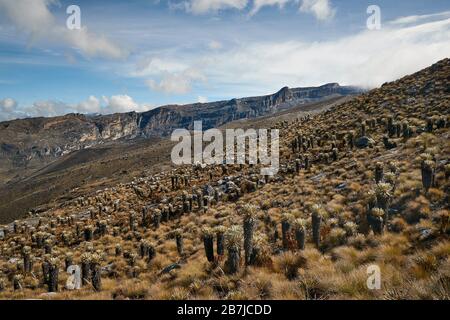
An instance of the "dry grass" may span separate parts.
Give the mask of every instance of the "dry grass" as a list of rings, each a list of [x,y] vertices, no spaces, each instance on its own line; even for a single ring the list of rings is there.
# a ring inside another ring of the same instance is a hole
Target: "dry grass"
[[[448,127],[416,135],[406,140],[402,137],[390,136],[398,147],[387,150],[381,140],[386,133],[387,116],[392,116],[399,122],[406,120],[416,131],[424,128],[428,116],[438,113],[448,116],[448,97],[438,91],[416,96],[412,105],[397,102],[409,98],[404,89],[412,81],[419,86],[438,77],[449,77],[448,61],[439,73],[426,71],[356,98],[325,113],[319,113],[308,119],[269,123],[281,130],[282,169],[292,166],[294,160],[308,154],[311,167],[296,174],[287,170],[263,183],[253,192],[244,192],[252,186],[247,181],[238,199],[228,199],[227,195],[199,210],[193,200],[193,212],[175,215],[168,221],[162,221],[157,229],[152,222],[144,228],[140,220],[143,207],[150,204],[161,211],[168,210],[169,203],[182,208],[183,193],[194,194],[208,183],[216,188],[223,177],[220,169],[208,168],[202,170],[186,167],[154,175],[136,177],[132,184],[118,184],[115,188],[84,196],[84,201],[62,201],[43,214],[42,226],[32,230],[13,233],[0,242],[0,268],[5,288],[0,294],[0,299],[289,299],[449,299],[450,257],[448,199],[449,181],[445,178],[444,165],[449,163]],[[53,243],[52,255],[63,261],[67,252],[73,252],[73,262],[80,265],[83,252],[98,252],[102,257],[102,290],[96,293],[89,284],[76,292],[62,289],[68,276],[60,269],[58,294],[46,294],[47,287],[43,285],[41,264],[45,253],[30,236],[39,230],[51,235]],[[255,220],[254,245],[259,254],[256,264],[245,266],[244,261],[242,206],[249,204],[259,207],[252,214]],[[368,191],[388,185],[375,185],[373,169],[378,162],[384,163],[384,172],[390,184],[388,210],[369,211],[372,199],[367,196]],[[341,146],[341,138],[351,130],[358,132],[361,120],[368,120],[376,117],[375,126],[367,130],[376,144],[370,149],[360,149]],[[219,226],[225,235],[225,255],[217,256],[217,237],[214,233],[215,260],[211,263],[206,260],[202,231],[205,227],[215,231]],[[106,236],[96,235],[88,244],[81,233],[77,238],[75,224],[58,222],[56,217],[64,218],[75,215],[80,225],[95,225],[102,219],[108,224]],[[435,155],[438,161],[435,185],[426,192],[422,185],[420,158],[426,152]],[[31,246],[35,262],[32,275],[28,274],[22,281],[22,290],[14,290],[12,285],[14,276],[22,273],[22,246]],[[288,250],[283,250],[281,221],[288,216],[287,221],[301,221],[305,228],[306,249],[298,250],[294,224],[287,230]],[[292,139],[300,135],[321,137],[324,145],[293,153],[289,147]],[[228,166],[227,176],[234,178],[238,187],[243,177],[249,181],[257,176],[258,166],[252,167]],[[367,286],[367,267],[376,264],[381,270],[382,285],[380,290],[369,290]],[[314,246],[312,233],[314,208],[320,208],[321,216],[319,247]],[[235,274],[228,274],[227,261],[229,248],[238,248],[240,260]],[[191,176],[191,186],[171,190],[172,174]],[[141,239],[154,244],[155,256],[149,261],[139,256]],[[332,142],[339,147],[338,162],[325,161],[317,155],[330,152]],[[375,234],[370,212],[383,212],[382,232]],[[99,204],[106,209],[96,217],[79,217],[80,213],[90,210],[98,211]],[[62,232],[69,232],[74,240],[69,246],[64,245],[61,238]],[[183,254],[178,253],[175,230],[182,236]],[[146,198],[139,197],[134,190],[135,185],[150,193]],[[129,216],[131,211],[136,212],[136,225],[130,225]],[[116,245],[122,247],[122,253],[115,255]],[[395,110],[394,114],[386,105],[386,100]],[[212,182],[209,177],[210,169],[215,174]],[[175,266],[171,271],[161,272],[169,266]],[[120,200],[120,205],[114,209],[115,200]]]

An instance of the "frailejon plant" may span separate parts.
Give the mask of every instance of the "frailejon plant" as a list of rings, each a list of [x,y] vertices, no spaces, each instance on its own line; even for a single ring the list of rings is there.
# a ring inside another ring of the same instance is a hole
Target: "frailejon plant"
[[[144,206],[142,209],[142,225],[143,227],[147,227],[148,225],[148,214],[149,208],[148,206]]]
[[[435,178],[435,162],[431,160],[426,160],[422,162],[421,167],[422,182],[423,188],[424,188],[426,193],[428,193],[428,190],[433,186]]]
[[[389,137],[387,136],[383,136],[383,143],[386,149],[389,150],[397,147],[397,144],[394,142],[390,141]]]
[[[411,137],[412,135],[412,131],[407,121],[403,121],[402,126],[402,135],[405,141]]]
[[[159,228],[161,220],[161,211],[158,209],[157,208],[154,212],[153,216],[153,220],[154,228],[157,229]]]
[[[400,175],[398,167],[396,162],[390,162],[387,167],[389,171],[384,174],[384,179],[387,183],[391,184],[393,188],[393,192],[394,192],[397,185],[399,175]]]
[[[242,235],[243,231],[241,227],[237,225],[233,225],[227,230],[225,234],[226,245],[228,253],[228,258],[226,263],[227,265],[227,269],[230,274],[234,274],[239,271],[240,263],[240,254],[242,239]]]
[[[95,291],[101,291],[102,286],[101,279],[101,260],[102,260],[100,255],[96,253],[95,253],[91,255],[91,261],[90,266],[91,270],[92,285]]]
[[[51,257],[48,255],[44,255],[41,266],[42,274],[42,283],[43,285],[47,285],[49,281],[49,265],[48,261],[49,261]]]
[[[120,244],[116,244],[115,249],[115,255],[118,256],[122,255],[122,246]]]
[[[183,239],[182,234],[182,230],[180,229],[178,229],[174,231],[174,232],[176,243],[178,254],[181,256],[183,256],[184,252]]]
[[[430,133],[433,132],[434,121],[433,118],[429,117],[428,119],[427,117],[426,124],[426,131]]]
[[[147,257],[148,256],[149,246],[149,241],[142,239],[140,242],[139,250],[140,254],[140,256],[142,259]]]
[[[241,212],[244,217],[243,225],[244,235],[244,242],[245,260],[245,264],[249,266],[253,248],[253,235],[255,227],[256,221],[256,214],[259,208],[253,205],[248,204],[241,207]]]
[[[147,262],[149,263],[153,260],[156,255],[156,251],[155,246],[153,243],[149,243],[148,247]]]
[[[128,252],[127,258],[127,262],[129,266],[134,267],[136,263],[138,256],[136,253],[132,252]]]
[[[64,261],[65,263],[65,270],[66,270],[71,266],[73,265],[73,253],[71,252],[66,252]]]
[[[249,265],[259,265],[263,263],[267,260],[268,255],[267,244],[267,239],[266,235],[260,232],[255,232],[254,236],[253,237],[253,248],[252,253],[250,259]]]
[[[24,273],[30,273],[32,270],[33,265],[31,253],[31,247],[27,246],[24,246],[22,249],[23,261]]]
[[[383,179],[383,164],[381,162],[377,162],[375,166],[374,174],[376,183],[380,183]]]
[[[333,148],[332,151],[332,159],[334,162],[338,160],[339,158],[338,150],[337,148]]]
[[[132,232],[136,231],[138,226],[138,224],[136,220],[136,214],[134,211],[130,213],[129,218],[129,227]]]
[[[47,272],[47,275],[44,275],[44,279],[46,279],[46,283],[48,287],[48,292],[56,292],[58,291],[59,269],[59,259],[54,257],[49,257],[51,258],[45,259],[42,264],[47,266],[43,267],[44,272]]]
[[[92,226],[85,226],[84,231],[84,240],[87,241],[92,241],[93,237],[93,230]]]
[[[305,249],[306,228],[306,221],[303,219],[299,218],[294,221],[293,226],[294,226],[295,236],[297,244],[297,248],[301,250]]]
[[[97,222],[97,231],[100,237],[102,237],[106,235],[107,233],[107,226],[108,224],[106,220],[101,220]]]
[[[204,244],[205,254],[207,258],[208,262],[214,262],[214,234],[212,229],[207,227],[203,227],[205,228],[202,228],[202,239]]]
[[[381,234],[383,233],[384,225],[384,221],[383,219],[385,215],[385,211],[383,209],[379,208],[373,208],[371,211],[369,217],[368,215],[369,220],[369,224],[375,234]]]
[[[320,233],[321,223],[323,219],[325,214],[324,210],[321,205],[316,204],[312,206],[312,217],[311,215],[312,221],[312,230],[313,242],[318,249],[320,246]]]
[[[291,230],[291,225],[293,221],[294,216],[288,213],[284,213],[282,217],[281,225],[282,227],[282,243],[284,251],[289,249],[290,232]]]
[[[91,253],[87,252],[86,252],[81,255],[81,269],[82,285],[86,285],[89,284],[89,280],[91,276],[91,263],[92,257]]]
[[[344,223],[344,229],[346,233],[347,236],[350,237],[356,235],[357,233],[358,226],[354,222],[350,221],[348,221]]]
[[[23,276],[19,274],[17,274],[13,276],[13,289],[16,290],[22,290],[23,286]]]
[[[366,123],[364,122],[362,122],[360,126],[361,129],[360,134],[361,137],[366,136]]]
[[[52,250],[53,244],[52,240],[49,238],[44,241],[44,250],[45,254],[52,254]]]
[[[226,231],[226,228],[223,226],[218,226],[215,228],[216,238],[216,243],[217,255],[219,256],[223,256],[224,254],[224,248],[225,240],[224,235]]]
[[[347,143],[350,149],[353,149],[354,147],[354,133],[351,131],[350,131],[347,136]]]
[[[388,183],[379,183],[375,186],[375,190],[377,205],[377,207],[383,209],[386,215],[386,220],[390,219],[389,218],[387,214],[389,209],[389,205],[392,198],[392,185]]]

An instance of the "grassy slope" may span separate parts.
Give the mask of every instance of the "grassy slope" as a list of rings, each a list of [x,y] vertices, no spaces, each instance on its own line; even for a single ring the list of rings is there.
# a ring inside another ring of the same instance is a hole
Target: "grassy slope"
[[[72,199],[84,194],[95,192],[98,188],[110,187],[120,182],[128,182],[135,176],[151,172],[159,172],[163,168],[170,168],[170,153],[173,143],[167,140],[154,138],[149,140],[145,139],[131,142],[125,141],[73,152],[39,169],[31,168],[21,173],[21,178],[0,187],[0,223],[9,223],[16,219],[23,218],[29,210],[41,206],[45,207],[51,201],[59,198]],[[301,111],[322,110],[328,107],[337,101],[343,101],[349,98],[333,98],[323,102],[304,105],[292,108],[291,112],[284,111],[277,115],[270,117],[265,117],[249,121],[238,121],[227,125],[252,126],[266,125],[267,121],[274,123],[278,119]]]
[[[435,129],[430,133],[417,133],[409,139],[390,137],[397,147],[387,151],[382,142],[388,117],[393,117],[395,122],[407,122],[416,132],[425,127],[429,117],[443,117],[449,122],[449,92],[450,60],[445,60],[430,68],[382,87],[306,120],[295,120],[293,116],[288,123],[279,123],[282,163],[287,164],[307,153],[313,166],[296,174],[284,174],[253,192],[244,194],[237,203],[223,199],[217,204],[211,205],[206,212],[195,212],[162,224],[158,229],[138,227],[138,234],[128,231],[129,212],[139,212],[149,200],[182,195],[182,190],[169,190],[171,172],[159,174],[161,189],[150,198],[142,199],[135,192],[132,185],[122,184],[91,197],[85,206],[70,201],[60,208],[55,206],[43,216],[51,219],[77,214],[101,202],[110,207],[115,199],[121,199],[121,204],[117,211],[111,210],[99,217],[81,223],[94,225],[97,219],[107,220],[110,234],[92,241],[93,249],[85,242],[67,247],[59,242],[54,248],[53,255],[62,258],[68,250],[74,252],[74,262],[79,262],[81,253],[91,250],[102,253],[102,266],[108,266],[109,272],[105,272],[102,292],[95,292],[88,286],[77,292],[62,291],[53,298],[100,299],[122,298],[171,299],[223,298],[228,299],[392,299],[449,299],[450,249],[448,219],[449,181],[447,176],[450,150],[449,128]],[[261,252],[257,266],[242,268],[236,275],[225,274],[224,257],[213,266],[206,261],[201,234],[201,227],[243,225],[240,206],[251,203],[257,206],[257,237]],[[381,161],[387,173],[394,166],[398,169],[391,201],[392,214],[382,235],[374,235],[366,223],[368,192],[375,187],[374,166]],[[306,250],[296,250],[291,240],[290,250],[282,252],[280,239],[273,238],[276,229],[280,235],[282,217],[302,218],[306,220],[307,239]],[[139,257],[133,267],[123,256],[113,254],[118,243],[125,252],[137,253],[139,246],[137,235],[154,243],[157,254],[150,264]],[[425,194],[421,181],[420,162],[425,152],[437,159],[436,185]],[[363,121],[367,122],[367,134],[376,142],[372,148],[357,149],[342,145],[342,137],[352,130],[357,137]],[[22,283],[30,288],[14,292],[9,281],[0,298],[37,297],[46,290],[30,276],[26,276]],[[320,251],[311,242],[311,214],[316,203],[324,209]],[[7,263],[7,258],[20,256],[20,245],[12,246],[13,235],[4,242],[0,263],[7,279],[13,276],[14,265]],[[320,137],[324,144],[299,153],[292,153],[289,144],[298,135]],[[210,171],[213,177],[211,184],[223,177],[219,167],[195,174],[187,167],[177,171],[191,174],[193,188],[208,183]],[[367,266],[373,264],[380,266],[382,279],[382,290],[367,290]],[[177,228],[184,238],[184,258],[178,255],[173,233]],[[75,231],[73,226],[58,224],[53,228],[47,227],[58,239],[62,231]],[[258,169],[234,166],[229,168],[229,174],[245,175]],[[324,154],[329,154],[334,142],[339,150],[337,161],[325,160]],[[181,268],[160,276],[162,268],[174,262],[181,262]],[[135,179],[135,183],[147,191],[153,183]],[[38,258],[43,256],[42,249],[34,248],[33,253]],[[40,276],[40,263],[35,263],[35,273]],[[23,242],[32,244],[27,236]],[[62,273],[60,283],[67,277]],[[118,233],[112,234],[114,225]],[[369,125],[373,118],[375,126]]]

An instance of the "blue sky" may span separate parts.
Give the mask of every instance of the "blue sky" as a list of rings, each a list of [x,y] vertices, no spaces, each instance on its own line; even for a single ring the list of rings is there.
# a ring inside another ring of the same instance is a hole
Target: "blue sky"
[[[130,111],[144,111],[163,104],[200,102],[271,93],[286,85],[291,87],[317,85],[329,82],[338,82],[343,85],[355,85],[371,88],[416,71],[450,55],[450,4],[448,0],[351,1],[325,0],[136,0],[127,1],[0,0],[0,121],[29,116],[52,116],[70,112],[93,113],[106,113]],[[73,3],[81,8],[81,30],[69,30],[66,26],[66,8]],[[365,11],[369,5],[379,5],[381,12],[381,30],[368,30],[366,24],[369,14]]]

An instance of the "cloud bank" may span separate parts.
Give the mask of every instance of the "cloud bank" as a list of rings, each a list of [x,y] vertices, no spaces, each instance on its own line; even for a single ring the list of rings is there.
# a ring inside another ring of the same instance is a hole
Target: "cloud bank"
[[[108,114],[129,112],[133,111],[140,112],[146,111],[155,107],[148,104],[139,104],[133,100],[133,98],[127,95],[115,95],[110,97],[104,96],[100,99],[94,96],[87,97],[88,99],[77,104],[68,104],[64,102],[51,100],[43,101],[37,101],[29,106],[19,106],[18,102],[11,98],[6,98],[0,101],[0,121],[6,121],[19,118],[40,117],[51,117],[58,116],[70,113],[95,114]]]
[[[26,34],[29,38],[31,44],[41,41],[47,41],[59,44],[64,44],[69,47],[74,47],[83,54],[90,57],[104,57],[116,59],[127,57],[128,52],[106,38],[90,32],[86,26],[82,26],[80,30],[69,30],[65,25],[57,24],[55,17],[51,12],[49,7],[59,3],[55,0],[0,0],[0,12],[4,14],[8,20],[18,31]]]
[[[300,11],[303,12],[311,13],[319,20],[323,20],[321,21],[327,20],[333,17],[335,13],[335,9],[332,8],[329,1],[327,0],[303,0],[301,5],[300,7]]]
[[[287,3],[300,4],[299,11],[301,12],[313,14],[318,20],[326,20],[332,18],[335,12],[333,8],[330,0],[251,0],[186,0],[181,2],[169,2],[169,7],[173,9],[180,9],[193,14],[199,15],[211,13],[216,13],[222,10],[232,9],[240,11],[250,8],[249,16],[253,16],[261,9],[266,6],[277,6],[282,9]]]
[[[232,42],[216,35],[212,38],[204,37],[204,42],[194,50],[185,50],[184,46],[164,48],[159,47],[134,57],[116,69],[108,69],[147,88],[149,94],[177,95],[177,99],[186,102],[213,100],[271,93],[286,85],[290,87],[320,85],[330,82],[338,82],[342,85],[355,85],[367,88],[374,88],[388,81],[392,81],[431,65],[439,60],[450,56],[450,12],[442,12],[418,16],[402,17],[392,21],[383,21],[381,30],[372,30],[363,29],[350,35],[323,41],[281,40],[274,38],[264,41],[250,40],[239,42]],[[148,110],[153,107],[138,103],[129,95],[117,95],[103,98],[100,94],[89,96],[86,100],[73,104],[53,100],[47,101],[37,101],[29,105],[23,105],[18,98],[6,92],[0,96],[0,109],[0,120],[5,120],[30,116],[53,116],[70,112],[91,113],[107,113]],[[318,18],[328,16],[334,9],[312,4],[319,1],[309,1],[305,9],[316,13]],[[267,5],[283,5],[283,1],[260,0],[260,7]],[[38,16],[43,16],[47,20],[47,11],[43,10]],[[174,102],[172,97],[164,101]]]
[[[195,14],[204,14],[210,12],[216,12],[220,10],[227,9],[235,9],[242,10],[247,6],[248,0],[192,0],[190,1],[186,1],[185,4],[186,11],[191,12]]]
[[[181,55],[161,57],[158,64],[165,67],[156,68],[154,63],[152,78],[162,78],[159,82],[154,80],[146,83],[151,90],[173,93],[186,93],[194,84],[201,85],[198,77],[185,78],[181,76],[180,70],[194,66],[213,87],[229,89],[232,95],[237,96],[248,94],[265,94],[287,85],[292,87],[299,86],[319,85],[330,82],[338,82],[342,85],[355,85],[367,88],[374,88],[388,81],[392,81],[426,67],[439,60],[450,56],[450,18],[424,22],[419,18],[404,19],[404,21],[420,21],[414,24],[384,23],[381,30],[372,31],[365,29],[355,34],[334,40],[316,42],[286,41],[251,42],[215,51],[215,50],[194,57]],[[169,75],[171,71],[179,76]]]

